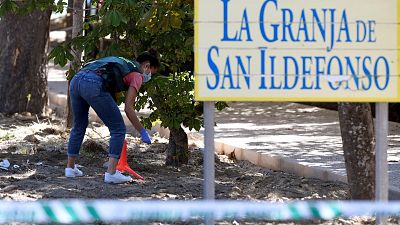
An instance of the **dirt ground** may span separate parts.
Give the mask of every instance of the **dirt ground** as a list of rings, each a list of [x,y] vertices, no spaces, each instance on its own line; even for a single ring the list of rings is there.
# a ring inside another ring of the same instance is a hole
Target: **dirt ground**
[[[0,160],[7,159],[11,164],[9,170],[0,170],[0,200],[27,200],[65,198],[79,198],[86,199],[103,198],[131,200],[158,199],[165,200],[172,199],[185,200],[202,199],[202,156],[201,149],[193,145],[190,146],[190,163],[179,168],[169,167],[164,165],[165,152],[167,140],[153,136],[153,144],[147,145],[140,143],[140,139],[128,135],[128,162],[132,169],[144,176],[146,180],[135,180],[131,183],[119,185],[112,185],[103,183],[104,165],[107,155],[108,130],[102,124],[94,123],[90,124],[87,131],[87,136],[78,163],[86,176],[80,178],[68,179],[63,176],[66,162],[66,152],[69,133],[63,127],[62,121],[54,117],[44,117],[40,118],[26,114],[19,114],[8,116],[0,114]],[[227,199],[265,200],[277,202],[288,200],[319,199],[348,199],[348,186],[344,183],[324,181],[315,179],[310,179],[282,172],[273,171],[255,166],[245,161],[234,161],[225,156],[216,156],[216,199]],[[373,218],[358,217],[350,219],[341,219],[333,221],[272,222],[266,221],[218,221],[217,224],[375,224]],[[144,224],[200,224],[201,221],[166,223],[159,221]],[[391,224],[399,224],[397,219],[391,219]]]

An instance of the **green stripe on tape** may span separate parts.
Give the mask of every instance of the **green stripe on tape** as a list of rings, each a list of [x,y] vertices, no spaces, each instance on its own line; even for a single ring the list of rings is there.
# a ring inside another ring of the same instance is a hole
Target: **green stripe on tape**
[[[86,208],[94,220],[101,220],[100,216],[99,215],[94,207],[90,205],[86,205]]]
[[[313,204],[309,204],[311,205],[309,207],[313,218],[319,219],[323,219],[322,218],[319,211],[318,207]]]
[[[302,217],[296,207],[292,205],[289,205],[288,207],[291,213],[291,218],[295,220],[298,220],[302,218]]]
[[[337,204],[332,204],[331,207],[333,214],[334,212],[334,217],[337,218],[341,216],[342,215],[342,211],[341,210]]]
[[[51,208],[46,204],[42,204],[42,208],[43,208],[46,214],[50,219],[51,222],[59,222],[58,218],[56,216]]]
[[[80,221],[79,217],[78,216],[74,210],[69,204],[65,203],[63,203],[63,205],[66,210],[69,214],[72,220],[72,222],[76,222]]]

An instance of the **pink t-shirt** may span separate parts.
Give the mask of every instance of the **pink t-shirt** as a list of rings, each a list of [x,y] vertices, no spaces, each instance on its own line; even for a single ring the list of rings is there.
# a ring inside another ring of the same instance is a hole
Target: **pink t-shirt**
[[[123,78],[125,84],[136,89],[137,93],[138,92],[143,82],[143,75],[140,73],[136,72],[132,72],[128,74]]]

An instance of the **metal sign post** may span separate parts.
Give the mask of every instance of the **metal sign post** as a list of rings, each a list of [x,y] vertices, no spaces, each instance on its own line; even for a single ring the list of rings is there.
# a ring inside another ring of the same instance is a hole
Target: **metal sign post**
[[[204,102],[204,125],[205,129],[204,134],[204,141],[205,147],[204,145],[203,159],[204,181],[204,189],[203,187],[204,192],[203,197],[204,195],[204,200],[215,200],[215,184],[214,186],[215,178],[215,169],[214,146],[214,102]],[[206,218],[205,225],[213,225],[215,220]]]
[[[388,166],[387,157],[388,139],[387,141],[388,133],[388,103],[376,103],[376,116],[375,125],[376,145],[375,149],[376,159],[376,167],[375,171],[376,175],[376,179],[375,190],[376,188],[375,197],[376,201],[380,201],[383,202],[388,201]],[[381,225],[387,224],[387,217],[377,217],[376,224]]]

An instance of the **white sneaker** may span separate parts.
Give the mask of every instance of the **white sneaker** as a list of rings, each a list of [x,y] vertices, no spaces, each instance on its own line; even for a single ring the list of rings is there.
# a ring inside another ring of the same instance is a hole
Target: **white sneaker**
[[[121,173],[120,171],[116,170],[117,171],[113,174],[111,174],[107,172],[105,173],[104,182],[107,183],[112,183],[117,184],[124,183],[132,181],[132,178],[130,176],[126,176]]]
[[[83,172],[77,168],[76,164],[74,168],[65,168],[65,176],[70,178],[79,177],[83,176]]]

